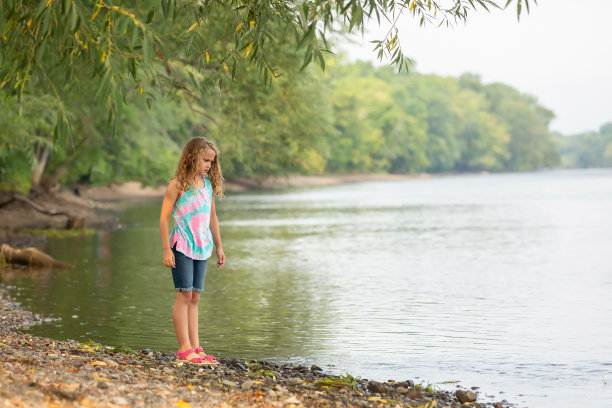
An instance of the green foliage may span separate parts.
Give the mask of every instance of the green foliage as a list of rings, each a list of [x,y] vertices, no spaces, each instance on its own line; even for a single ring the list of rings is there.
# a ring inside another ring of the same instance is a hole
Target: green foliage
[[[589,132],[568,136],[562,136],[558,135],[556,139],[560,146],[561,162],[563,167],[568,168],[612,167],[612,121],[601,126],[598,132]]]
[[[548,128],[550,122],[554,116],[552,112],[537,104],[536,98],[526,95],[522,95],[516,90],[507,85],[501,84],[493,84],[481,87],[490,105],[490,111],[504,121],[511,136],[509,147],[510,156],[506,160],[505,167],[511,170],[521,171],[544,167],[550,167],[559,165],[558,148]]]
[[[428,383],[426,386],[415,384],[414,388],[417,390],[426,392],[430,394],[435,394],[440,391],[440,388],[436,386],[432,386],[432,385]]]
[[[331,99],[334,111],[336,132],[328,137],[330,152],[326,170],[332,172],[383,172],[406,173],[412,172],[528,170],[556,165],[558,161],[556,146],[548,129],[551,113],[537,104],[532,97],[522,95],[512,88],[501,84],[483,85],[477,76],[465,75],[458,79],[440,77],[433,75],[398,75],[385,68],[375,68],[370,64],[358,62],[354,64],[334,67],[330,70]]]
[[[272,175],[299,174],[390,172],[396,173],[530,170],[559,164],[557,145],[547,127],[553,115],[531,98],[504,84],[482,84],[477,76],[465,75],[457,79],[432,75],[398,74],[388,67],[376,68],[369,63],[339,64],[332,59],[325,74],[310,66],[301,71],[301,53],[286,47],[279,47],[275,52],[286,56],[282,73],[270,86],[264,87],[257,81],[258,71],[253,67],[246,67],[242,73],[243,79],[232,86],[209,91],[205,101],[192,100],[181,92],[159,96],[150,109],[137,93],[129,96],[129,103],[116,127],[120,137],[111,137],[102,106],[94,104],[92,96],[75,92],[66,108],[73,117],[73,134],[69,144],[52,144],[53,100],[47,96],[37,97],[27,94],[20,100],[13,96],[2,99],[5,114],[0,119],[6,134],[0,129],[2,153],[0,168],[3,189],[20,189],[25,193],[30,186],[50,187],[57,183],[102,185],[133,180],[148,185],[165,184],[172,177],[182,146],[191,137],[204,134],[219,144],[225,177],[245,176],[258,178]],[[580,152],[582,162],[596,160],[589,157],[612,149],[602,142],[595,146],[590,156]]]
[[[87,87],[95,92],[96,103],[103,104],[115,135],[117,120],[128,102],[131,89],[137,89],[150,106],[158,94],[179,89],[202,99],[212,86],[227,79],[240,80],[244,67],[252,64],[267,83],[278,76],[278,66],[282,65],[283,57],[273,51],[279,45],[289,43],[301,52],[302,68],[314,60],[324,68],[329,46],[326,36],[341,24],[349,32],[363,29],[367,19],[391,22],[391,27],[383,39],[373,41],[380,59],[388,58],[402,70],[411,66],[399,43],[395,24],[402,13],[409,13],[423,24],[428,23],[450,24],[466,20],[470,10],[502,7],[492,0],[463,1],[407,0],[394,1],[308,0],[299,2],[266,0],[244,2],[213,0],[194,2],[186,0],[146,0],[137,2],[93,0],[78,1],[6,1],[0,2],[0,86],[3,91],[21,98],[26,93],[41,90],[55,99],[57,108],[54,124],[53,141],[62,140],[70,134],[73,125],[68,108],[71,91]],[[516,0],[518,16],[523,3],[529,8],[528,0]],[[212,26],[215,35],[212,40],[209,34]]]
[[[16,190],[26,193],[32,185],[36,184],[44,169],[49,152],[61,149],[61,147],[53,144],[52,139],[53,124],[56,114],[56,107],[53,98],[48,95],[27,95],[20,99],[14,96],[0,94],[0,157],[0,188],[7,190]]]

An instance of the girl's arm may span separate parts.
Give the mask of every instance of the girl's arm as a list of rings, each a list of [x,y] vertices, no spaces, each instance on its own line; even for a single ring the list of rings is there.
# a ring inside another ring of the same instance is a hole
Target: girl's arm
[[[170,247],[169,240],[169,222],[173,207],[179,195],[179,190],[175,179],[173,178],[168,185],[163,201],[161,210],[159,226],[160,224],[160,233],[163,251],[163,261],[164,265],[173,268],[175,267],[175,262],[174,255]]]
[[[220,269],[225,263],[225,256],[223,250],[221,241],[220,230],[215,208],[215,199],[213,193],[211,208],[210,224],[210,228],[212,235],[214,244],[216,249],[216,253],[218,258],[217,265]]]

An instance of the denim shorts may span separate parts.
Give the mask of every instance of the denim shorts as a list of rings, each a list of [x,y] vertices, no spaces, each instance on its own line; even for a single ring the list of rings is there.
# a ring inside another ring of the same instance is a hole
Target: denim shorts
[[[178,251],[173,246],[172,250],[175,258],[175,268],[172,268],[172,275],[176,293],[177,292],[202,292],[205,278],[207,261],[205,260],[195,260],[186,256],[182,252]]]

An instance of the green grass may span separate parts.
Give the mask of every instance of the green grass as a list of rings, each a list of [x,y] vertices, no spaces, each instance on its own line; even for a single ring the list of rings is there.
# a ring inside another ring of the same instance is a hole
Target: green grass
[[[427,386],[419,385],[420,384],[415,384],[414,388],[417,390],[426,392],[431,394],[435,394],[439,391],[440,391],[439,387],[433,386],[432,385],[428,383]]]
[[[345,376],[337,377],[328,377],[320,379],[314,382],[313,385],[322,387],[343,388],[348,388],[355,389],[357,384],[358,380],[347,373]]]
[[[112,354],[137,354],[134,350],[123,344],[120,344],[120,345],[112,347],[106,347],[106,349],[107,353]]]

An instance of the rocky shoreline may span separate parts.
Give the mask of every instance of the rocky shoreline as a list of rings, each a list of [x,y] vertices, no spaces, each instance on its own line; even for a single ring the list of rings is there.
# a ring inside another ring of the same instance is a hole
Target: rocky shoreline
[[[418,407],[422,408],[441,407],[463,408],[472,407],[487,407],[504,408],[514,406],[505,400],[494,403],[477,403],[478,393],[471,390],[443,391],[416,384],[412,380],[379,382],[345,376],[327,375],[317,366],[307,367],[260,361],[221,360],[219,365],[205,366],[176,361],[175,354],[149,350],[131,350],[123,346],[105,346],[91,342],[80,343],[73,340],[61,341],[21,333],[18,329],[42,322],[45,318],[22,308],[10,295],[7,289],[0,285],[0,407],[195,407]]]

